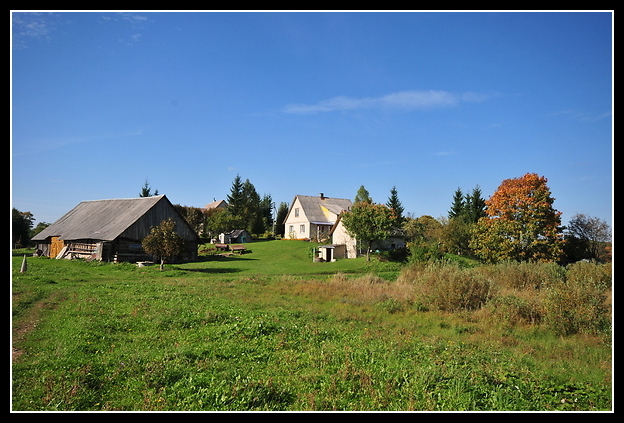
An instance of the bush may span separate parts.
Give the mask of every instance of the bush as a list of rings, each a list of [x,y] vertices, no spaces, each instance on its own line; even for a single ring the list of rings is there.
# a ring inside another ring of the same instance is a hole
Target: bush
[[[580,333],[587,334],[595,334],[609,332],[611,325],[611,313],[609,307],[610,303],[611,269],[609,265],[602,265],[586,262],[578,262],[568,266],[566,280],[549,288],[545,302],[545,321],[554,332],[561,335],[567,335]]]
[[[507,261],[486,268],[482,271],[489,273],[490,277],[494,280],[499,288],[507,288],[515,290],[540,289],[563,280],[566,269],[552,262],[527,262]]]
[[[495,297],[490,300],[487,307],[496,319],[506,324],[513,326],[517,324],[537,324],[541,322],[543,315],[543,311],[540,299],[532,295],[527,296],[520,293],[513,293]]]
[[[610,264],[598,264],[586,261],[578,261],[567,266],[566,280],[570,283],[577,283],[581,281],[585,281],[590,282],[599,289],[606,290],[610,288],[612,283],[612,268]]]
[[[414,285],[417,301],[425,307],[446,311],[475,310],[481,308],[492,296],[492,283],[473,269],[463,269],[453,263],[437,262],[439,263],[431,263],[426,266],[416,266],[401,274],[398,279],[398,283],[410,283]]]

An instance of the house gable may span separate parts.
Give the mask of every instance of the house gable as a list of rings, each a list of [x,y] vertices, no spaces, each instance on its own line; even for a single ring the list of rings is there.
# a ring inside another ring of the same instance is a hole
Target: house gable
[[[347,199],[343,199],[326,197],[322,195],[317,197],[299,195],[295,196],[285,220],[285,237],[292,239],[323,239],[329,235],[329,231],[336,221],[340,213],[345,210],[349,210],[352,205],[351,201]]]

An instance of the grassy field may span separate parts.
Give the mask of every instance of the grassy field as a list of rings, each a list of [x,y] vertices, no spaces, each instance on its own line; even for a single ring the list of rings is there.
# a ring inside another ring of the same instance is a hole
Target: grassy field
[[[12,260],[12,314],[13,318],[12,409],[16,411],[333,411],[607,411],[612,409],[611,374],[612,350],[609,329],[562,334],[547,325],[500,317],[500,305],[512,298],[510,291],[498,291],[499,307],[452,311],[419,301],[417,285],[405,281],[418,271],[422,281],[427,271],[375,260],[356,259],[314,264],[309,255],[310,243],[296,241],[269,241],[249,244],[251,253],[223,258],[207,252],[198,262],[168,266],[161,273],[156,266],[139,268],[133,265],[60,260],[29,257],[27,273],[19,273],[24,251],[15,251]],[[463,273],[442,268],[430,271],[450,280]]]

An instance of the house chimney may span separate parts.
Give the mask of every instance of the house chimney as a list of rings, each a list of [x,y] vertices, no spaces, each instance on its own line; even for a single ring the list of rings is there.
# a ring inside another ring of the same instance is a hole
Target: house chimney
[[[325,199],[324,194],[325,193],[320,193],[320,199],[323,200]]]

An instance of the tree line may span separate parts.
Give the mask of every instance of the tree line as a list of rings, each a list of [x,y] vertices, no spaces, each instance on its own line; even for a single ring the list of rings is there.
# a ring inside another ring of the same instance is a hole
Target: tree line
[[[342,216],[343,225],[366,249],[368,254],[374,244],[393,235],[401,235],[407,242],[407,253],[412,260],[423,261],[442,258],[447,253],[468,257],[491,263],[506,261],[551,261],[565,263],[586,260],[605,262],[611,260],[610,248],[611,234],[609,226],[603,220],[583,214],[575,214],[566,227],[561,225],[561,213],[552,206],[554,201],[545,177],[532,173],[527,173],[521,177],[504,180],[489,199],[484,199],[478,186],[466,194],[459,187],[454,193],[447,216],[437,219],[425,214],[419,217],[403,216],[403,208],[398,198],[396,187],[392,188],[390,196],[385,204],[375,204],[364,186],[357,191],[353,208]]]

